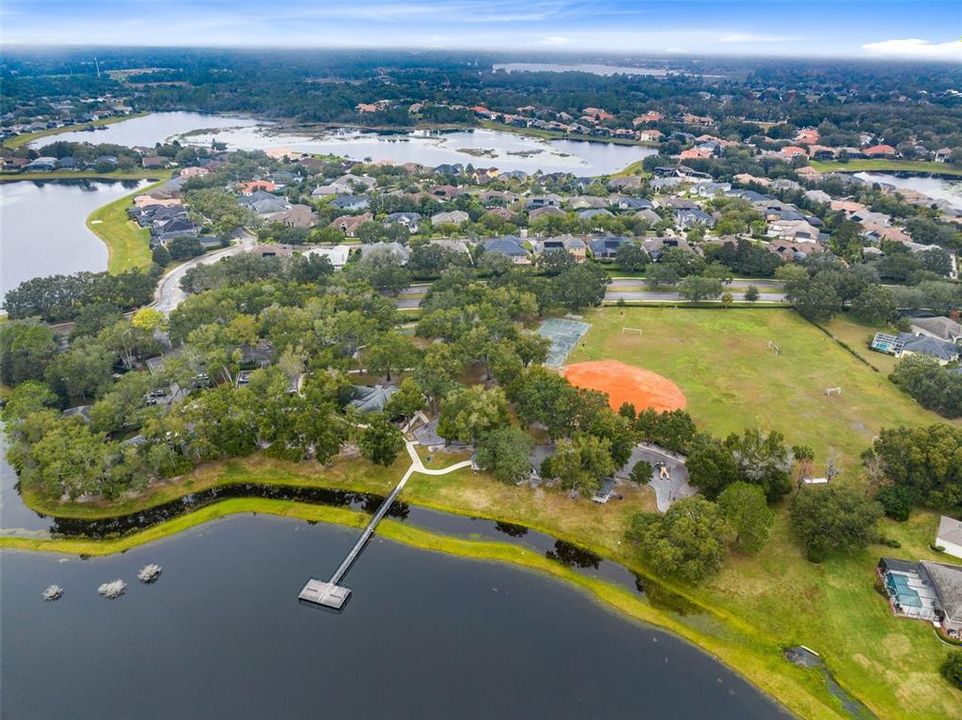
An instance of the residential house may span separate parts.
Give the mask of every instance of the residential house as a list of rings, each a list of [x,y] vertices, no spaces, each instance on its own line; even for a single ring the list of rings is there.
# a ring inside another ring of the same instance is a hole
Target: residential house
[[[145,169],[154,169],[165,168],[169,163],[168,157],[158,156],[154,156],[144,156],[141,160],[142,167]]]
[[[943,366],[959,360],[960,355],[960,346],[954,343],[923,335],[915,335],[911,333],[901,333],[894,335],[877,332],[870,344],[870,349],[899,358],[916,355],[923,355],[934,360]]]
[[[646,129],[638,133],[638,139],[643,142],[660,142],[664,136],[664,133],[656,129]]]
[[[691,229],[697,225],[701,225],[710,228],[715,226],[715,217],[698,208],[693,209],[681,209],[673,211],[673,216],[676,226],[683,230]]]
[[[533,196],[528,199],[525,204],[525,209],[530,211],[531,210],[547,207],[561,207],[562,199],[558,194],[547,194],[549,195],[537,196]]]
[[[542,253],[555,252],[568,252],[578,263],[585,262],[587,254],[587,247],[585,243],[582,239],[569,235],[550,237],[540,243]]]
[[[893,146],[883,144],[867,147],[862,149],[862,154],[870,158],[880,158],[893,157],[897,155],[897,151]]]
[[[418,229],[420,220],[422,216],[418,213],[414,212],[395,212],[386,216],[384,220],[384,225],[397,224],[405,228],[411,233],[415,233]]]
[[[558,207],[554,206],[545,206],[529,211],[528,216],[530,221],[545,216],[564,216],[566,213]]]
[[[910,323],[911,331],[917,335],[929,337],[944,341],[958,344],[962,342],[962,324],[948,317],[929,317],[927,318],[913,318]]]
[[[398,390],[398,387],[392,386],[383,386],[379,384],[372,387],[356,385],[352,386],[353,394],[353,398],[348,405],[363,413],[372,412],[382,412],[390,399]]]
[[[661,113],[656,111],[649,111],[633,119],[633,123],[636,127],[643,124],[654,123],[662,121],[665,116]]]
[[[331,202],[332,206],[340,210],[350,212],[354,212],[368,209],[370,206],[370,198],[363,195],[339,195]]]
[[[597,259],[613,259],[616,255],[618,250],[621,246],[631,242],[627,237],[610,235],[600,237],[591,239],[588,244],[593,257]]]
[[[402,265],[406,265],[410,257],[410,252],[408,248],[397,242],[392,242],[388,243],[374,243],[362,245],[360,249],[362,258],[374,256],[379,257],[392,257]]]
[[[891,609],[895,614],[934,623],[949,637],[958,638],[962,635],[962,566],[923,560],[916,562],[890,558],[880,558],[877,568],[877,574],[885,589]]]
[[[470,217],[467,212],[460,210],[454,210],[456,211],[440,212],[431,216],[431,222],[432,226],[436,227],[440,225],[450,224],[460,226],[470,221]]]
[[[330,223],[330,227],[338,229],[348,237],[356,237],[358,227],[364,223],[373,221],[373,216],[369,211],[360,215],[356,215],[352,216],[348,215],[338,217]]]
[[[483,246],[486,253],[495,253],[507,256],[514,264],[531,264],[531,259],[520,238],[509,235],[507,236],[485,239]]]
[[[435,185],[428,192],[433,196],[437,198],[442,198],[448,200],[453,199],[465,193],[464,190],[452,185]]]
[[[942,548],[945,553],[958,558],[962,558],[962,522],[947,516],[941,516],[935,542],[935,545]]]
[[[950,158],[952,153],[952,148],[941,148],[935,151],[933,158],[934,162],[939,163],[944,163],[948,162]]]
[[[318,220],[318,216],[310,206],[302,204],[295,204],[288,209],[280,212],[271,214],[268,218],[271,222],[280,223],[288,227],[293,228],[309,229],[315,225]]]
[[[249,196],[260,190],[266,192],[271,193],[276,190],[276,184],[267,180],[256,180],[238,184],[238,190],[242,195]]]
[[[346,245],[337,245],[328,247],[320,246],[309,246],[302,250],[302,255],[307,256],[316,255],[320,257],[326,257],[335,270],[341,270],[347,264],[352,246]]]

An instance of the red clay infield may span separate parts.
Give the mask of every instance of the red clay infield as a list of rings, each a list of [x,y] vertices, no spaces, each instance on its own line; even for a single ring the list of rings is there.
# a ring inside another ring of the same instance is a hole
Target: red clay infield
[[[637,412],[651,407],[660,412],[685,408],[687,403],[684,394],[672,381],[654,372],[622,363],[614,360],[577,363],[566,367],[562,373],[573,386],[605,392],[608,396],[610,405],[615,411],[625,402],[633,404]]]

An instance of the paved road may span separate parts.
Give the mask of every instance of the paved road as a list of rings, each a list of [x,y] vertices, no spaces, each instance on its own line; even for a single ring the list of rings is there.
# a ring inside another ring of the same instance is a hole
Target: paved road
[[[256,236],[246,231],[238,242],[228,247],[187,261],[169,271],[161,278],[155,291],[155,297],[152,307],[164,313],[168,314],[180,304],[188,295],[180,288],[181,281],[188,270],[194,267],[215,262],[225,257],[239,254],[250,250],[256,243]]]

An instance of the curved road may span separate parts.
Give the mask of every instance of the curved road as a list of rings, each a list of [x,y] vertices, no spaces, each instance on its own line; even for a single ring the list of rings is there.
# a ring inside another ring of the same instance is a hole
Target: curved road
[[[256,243],[256,237],[245,230],[238,242],[220,250],[191,259],[177,266],[162,276],[155,291],[154,300],[151,306],[167,315],[180,304],[188,295],[180,287],[181,280],[188,270],[194,267],[215,262],[223,258],[249,251]]]

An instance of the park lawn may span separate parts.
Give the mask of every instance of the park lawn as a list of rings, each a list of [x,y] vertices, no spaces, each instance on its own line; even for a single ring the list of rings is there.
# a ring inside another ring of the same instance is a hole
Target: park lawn
[[[813,161],[809,164],[816,170],[823,173],[836,172],[848,173],[863,172],[901,172],[934,173],[946,175],[962,176],[962,167],[945,163],[936,163],[932,161],[893,160],[887,159],[853,159],[844,163],[836,161]]]
[[[822,472],[831,453],[835,454],[836,466],[843,474],[860,472],[860,455],[883,427],[930,424],[943,420],[899,391],[883,374],[875,372],[793,311],[777,309],[688,309],[627,307],[598,309],[586,316],[592,327],[568,359],[569,363],[610,358],[658,372],[675,382],[687,396],[688,410],[699,427],[721,437],[754,426],[782,433],[789,444],[811,446],[816,452],[815,471]],[[843,395],[828,397],[823,392],[830,387],[841,387]],[[622,334],[622,327],[642,328],[643,334]],[[777,357],[768,346],[771,340],[781,349]]]
[[[89,126],[104,126],[146,115],[146,111],[120,116],[100,119],[89,122],[57,128],[43,130],[31,133],[26,133],[2,140],[2,146],[9,149],[15,149],[41,138],[69,132],[79,131]],[[92,137],[96,137],[96,133],[92,133]]]
[[[88,216],[86,226],[108,246],[108,271],[115,274],[136,268],[148,269],[153,261],[149,243],[149,230],[140,227],[128,217],[127,212],[134,196],[142,194],[159,185],[170,177],[170,171],[151,171],[151,178],[157,178],[159,174],[162,178],[153,184],[127,195],[97,209]]]
[[[893,327],[872,326],[863,324],[852,318],[847,314],[842,314],[822,326],[836,339],[844,343],[867,362],[876,368],[883,376],[888,377],[894,370],[899,360],[893,356],[875,351],[869,350],[869,341],[876,332],[885,332],[897,335],[898,330]]]

